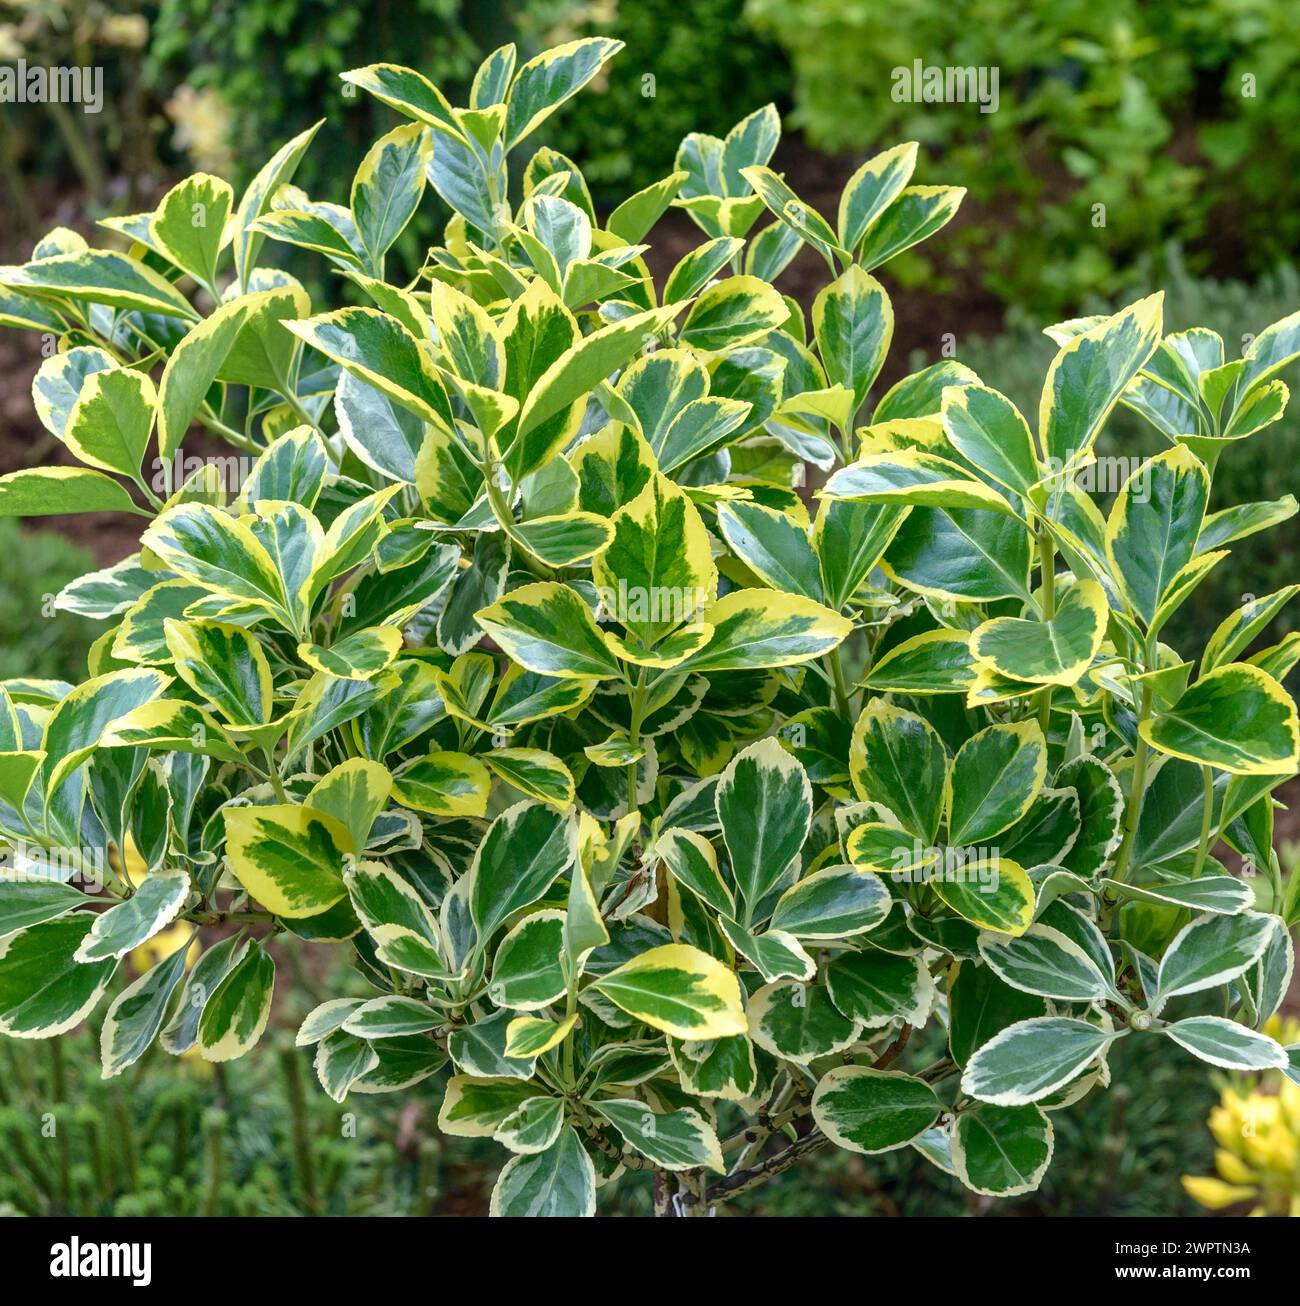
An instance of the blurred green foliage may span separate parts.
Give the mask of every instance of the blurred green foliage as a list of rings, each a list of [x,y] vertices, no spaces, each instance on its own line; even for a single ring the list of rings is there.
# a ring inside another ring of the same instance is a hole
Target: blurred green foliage
[[[48,601],[69,581],[97,567],[90,554],[63,536],[49,530],[22,530],[13,519],[0,520],[0,558],[4,558],[4,579],[0,583],[0,680],[15,677],[50,678],[78,682],[85,677],[87,650],[101,628],[95,622],[52,609]]]
[[[587,90],[584,112],[558,115],[538,139],[581,163],[584,174],[599,200],[615,203],[670,172],[679,140],[693,130],[722,136],[741,118],[770,101],[785,109],[791,80],[787,63],[775,45],[745,27],[744,0],[606,0],[576,4],[571,0],[532,0],[520,10],[519,24],[525,45],[543,47],[585,36],[608,35],[626,42],[627,50],[608,67],[608,77]]]
[[[816,147],[868,154],[897,139],[913,138],[941,153],[944,180],[971,189],[961,224],[943,243],[941,258],[963,262],[1007,302],[1033,302],[1047,312],[1074,313],[1083,292],[1105,285],[1115,269],[1172,237],[1197,250],[1193,271],[1228,265],[1261,273],[1292,252],[1300,229],[1300,46],[1294,39],[1300,0],[1061,0],[1051,5],[1026,5],[1015,0],[914,0],[906,5],[877,5],[830,0],[749,0],[746,13],[759,30],[778,39],[795,67],[795,120]],[[985,114],[976,103],[905,103],[893,99],[895,68],[911,69],[917,59],[925,66],[998,69],[998,110]]]
[[[1020,1197],[1000,1200],[974,1195],[908,1147],[878,1155],[862,1156],[827,1147],[733,1204],[732,1213],[767,1217],[1025,1215],[1134,1217],[1197,1214],[1199,1209],[1180,1187],[1180,1174],[1189,1166],[1206,1166],[1213,1147],[1203,1128],[1204,1115],[1216,1099],[1215,1090],[1190,1057],[1171,1058],[1152,1043],[1133,1039],[1117,1045],[1111,1057],[1114,1086],[1050,1116],[1055,1132],[1055,1159],[1039,1191]],[[618,1179],[617,1206],[625,1214],[649,1215],[651,1210],[650,1188],[644,1177],[634,1175]],[[943,1051],[942,1037],[934,1041],[936,1055]]]
[[[1220,333],[1229,359],[1238,358],[1253,336],[1269,324],[1296,311],[1300,301],[1300,273],[1287,264],[1253,283],[1193,276],[1178,248],[1170,245],[1155,258],[1140,258],[1130,279],[1109,295],[1087,294],[1078,305],[1080,315],[1115,311],[1133,298],[1139,286],[1165,289],[1164,322],[1169,333],[1202,324]],[[1236,542],[1232,574],[1211,572],[1199,588],[1196,601],[1177,612],[1165,637],[1174,647],[1203,641],[1223,619],[1245,601],[1242,588],[1259,597],[1290,583],[1300,563],[1300,535],[1293,522]],[[1236,443],[1225,451],[1216,468],[1211,510],[1233,504],[1300,493],[1300,412],[1294,400],[1281,420],[1258,435]],[[954,352],[989,385],[1007,394],[1033,424],[1037,417],[1042,379],[1058,347],[1023,313],[1013,310],[1003,331],[992,339],[958,337]],[[1148,456],[1168,447],[1144,420],[1121,406],[1106,425],[1097,447],[1098,456]],[[1263,646],[1300,625],[1300,613],[1285,608],[1258,645]],[[915,350],[908,366],[912,371],[936,360]],[[1098,504],[1105,511],[1109,501],[1104,495]]]
[[[0,1059],[0,1214],[156,1215],[482,1214],[499,1149],[488,1140],[443,1139],[432,1125],[445,1075],[412,1094],[352,1099],[341,1107],[322,1094],[308,1065],[309,1051],[293,1048],[282,1034],[278,1056],[212,1066],[187,1056],[182,1071],[156,1047],[121,1079],[100,1080],[96,1036],[86,1027],[72,1038],[40,1044],[4,1041]],[[1208,1167],[1213,1147],[1201,1124],[1216,1095],[1190,1058],[1172,1060],[1146,1041],[1118,1044],[1112,1056],[1117,1086],[1053,1115],[1057,1164],[1039,1192],[1005,1202],[978,1198],[908,1149],[869,1158],[828,1148],[736,1204],[736,1214],[775,1216],[1025,1214],[1138,1216],[1196,1213],[1179,1184],[1179,1174]],[[646,1176],[627,1174],[615,1182],[611,1214],[649,1215],[652,1201]]]
[[[394,62],[415,67],[448,92],[467,86],[482,55],[511,36],[511,5],[490,0],[368,0],[367,4],[310,0],[159,0],[152,28],[146,69],[152,84],[162,92],[183,82],[193,92],[217,91],[228,115],[223,131],[233,167],[230,177],[237,189],[247,183],[263,159],[267,141],[278,145],[321,119],[326,119],[294,180],[310,193],[334,199],[341,179],[349,178],[371,142],[396,123],[394,112],[339,80],[340,72],[376,62]]]
[[[392,1100],[345,1110],[320,1093],[303,1052],[289,1048],[281,1056],[218,1071],[199,1061],[187,1062],[188,1073],[177,1074],[168,1057],[155,1049],[122,1080],[101,1081],[94,1038],[85,1029],[73,1039],[34,1046],[7,1042],[0,1054],[0,1149],[7,1161],[0,1169],[0,1214],[99,1216],[368,1214],[431,1214],[437,1193],[441,1146],[435,1134],[405,1129]],[[356,1118],[354,1137],[344,1133],[349,1115]]]

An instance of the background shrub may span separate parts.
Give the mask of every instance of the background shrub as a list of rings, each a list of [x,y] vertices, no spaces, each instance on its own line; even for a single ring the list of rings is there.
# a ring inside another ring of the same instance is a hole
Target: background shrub
[[[1300,120],[1295,112],[1297,49],[1288,37],[1300,14],[1296,0],[1221,0],[1190,6],[1170,0],[1064,0],[1052,5],[1026,6],[1011,0],[980,0],[961,6],[930,0],[899,6],[847,5],[838,0],[750,0],[746,11],[759,30],[774,35],[794,64],[794,121],[818,148],[868,152],[891,140],[913,137],[943,153],[944,175],[972,190],[966,224],[943,254],[968,261],[1007,301],[1023,300],[1061,314],[1136,255],[1171,236],[1196,245],[1192,269],[1204,272],[1228,262],[1256,272],[1266,270],[1295,245]],[[972,104],[898,103],[891,97],[891,70],[919,59],[928,65],[999,68],[998,112],[982,113]],[[1097,205],[1105,205],[1104,227],[1096,226]]]

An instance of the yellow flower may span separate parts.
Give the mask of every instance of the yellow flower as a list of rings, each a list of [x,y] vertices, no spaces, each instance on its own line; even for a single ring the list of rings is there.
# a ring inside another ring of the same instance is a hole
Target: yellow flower
[[[233,158],[229,144],[232,120],[230,109],[215,88],[208,87],[199,90],[183,84],[165,105],[166,112],[176,125],[174,140],[176,147],[186,152],[197,167],[222,176],[233,168]]]
[[[1215,1154],[1216,1176],[1182,1176],[1183,1187],[1194,1200],[1208,1209],[1217,1210],[1254,1200],[1250,1215],[1300,1215],[1300,1088],[1283,1077],[1274,1089],[1245,1092],[1226,1087],[1217,1106],[1210,1111],[1208,1126],[1219,1146]]]
[[[143,16],[135,14],[113,14],[104,18],[100,25],[99,34],[101,41],[107,45],[130,49],[141,49],[146,45],[149,35],[148,23]]]

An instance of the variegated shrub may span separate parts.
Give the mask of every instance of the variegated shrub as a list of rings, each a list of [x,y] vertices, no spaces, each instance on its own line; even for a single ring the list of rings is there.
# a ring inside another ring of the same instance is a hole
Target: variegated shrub
[[[577,165],[528,140],[618,49],[594,38],[517,65],[513,47],[492,54],[460,109],[416,71],[380,64],[346,74],[402,120],[362,159],[344,204],[310,197],[292,183],[311,130],[280,148],[240,199],[216,176],[188,177],[150,213],[106,221],[105,249],[58,229],[0,279],[0,317],[54,343],[33,387],[39,417],[77,462],[0,478],[0,515],[118,511],[146,517],[139,552],[62,590],[56,607],[105,621],[83,684],[10,679],[0,693],[0,1032],[56,1037],[101,1004],[104,1074],[117,1076],[152,1045],[225,1061],[259,1043],[286,948],[345,948],[358,975],[299,1030],[327,1093],[440,1092],[442,1130],[504,1145],[492,1206],[500,1214],[591,1214],[598,1188],[624,1171],[652,1170],[658,1210],[699,1215],[829,1142],[866,1155],[908,1146],[980,1194],[1015,1195],[1038,1184],[1053,1154],[1052,1113],[1107,1085],[1113,1045],[1140,1037],[1221,1067],[1294,1069],[1295,1055],[1259,1031],[1289,987],[1297,904],[1272,852],[1273,790],[1297,770],[1297,710],[1279,683],[1300,656],[1300,637],[1251,648],[1297,587],[1245,601],[1194,655],[1161,642],[1169,620],[1235,540],[1292,518],[1295,499],[1210,507],[1216,460],[1281,416],[1289,394],[1278,374],[1300,355],[1300,313],[1266,329],[1234,360],[1208,330],[1163,335],[1159,295],[1105,318],[1060,323],[1035,430],[1007,399],[953,360],[880,390],[894,315],[877,269],[945,225],[962,193],[913,181],[915,145],[887,149],[853,174],[833,220],[800,202],[770,165],[780,129],[772,108],[681,145],[675,172],[598,218]],[[1117,403],[1141,412],[1169,447],[1132,467],[1106,513],[1088,492],[1098,433]],[[394,245],[430,186],[455,213],[414,277],[391,279]],[[646,235],[674,205],[703,235],[658,286],[646,266]],[[118,974],[123,956],[179,920],[199,939],[130,983]],[[803,245],[828,269],[809,315],[772,285]],[[342,308],[318,303],[287,268],[323,268]]]

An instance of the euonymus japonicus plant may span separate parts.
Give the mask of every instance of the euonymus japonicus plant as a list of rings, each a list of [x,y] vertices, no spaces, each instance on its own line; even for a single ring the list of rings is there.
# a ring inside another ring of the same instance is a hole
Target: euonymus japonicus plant
[[[876,270],[951,218],[961,192],[913,182],[915,146],[887,149],[852,175],[833,217],[807,207],[770,168],[779,122],[767,107],[719,138],[686,137],[674,173],[598,216],[577,165],[528,139],[618,48],[581,40],[518,66],[510,46],[486,60],[462,109],[415,71],[381,64],[345,75],[403,120],[362,159],[344,203],[308,196],[291,181],[311,131],[281,147],[240,199],[215,176],[188,177],[150,213],[110,220],[104,249],[59,229],[0,278],[3,321],[52,342],[33,389],[39,417],[81,465],[37,468],[0,478],[0,513],[11,516],[114,510],[146,517],[138,553],[64,588],[55,606],[105,621],[82,685],[10,679],[0,693],[0,828],[10,851],[0,889],[0,1031],[52,1038],[101,1010],[104,1074],[117,1076],[154,1044],[220,1061],[249,1052],[266,1030],[280,958],[303,942],[345,950],[359,976],[299,1029],[328,1094],[438,1091],[443,1131],[503,1144],[492,1209],[503,1214],[584,1214],[620,1172],[652,1171],[659,1210],[702,1214],[828,1142],[867,1155],[907,1146],[981,1194],[1019,1194],[1038,1184],[1052,1155],[1052,1113],[1108,1085],[1111,1047],[1137,1037],[1224,1068],[1288,1067],[1290,1053],[1260,1031],[1289,986],[1296,907],[1271,849],[1275,787],[1297,770],[1297,711],[1279,683],[1300,655],[1300,637],[1253,647],[1296,587],[1245,601],[1197,651],[1170,647],[1161,633],[1234,540],[1292,518],[1294,499],[1210,507],[1216,461],[1282,415],[1289,393],[1277,374],[1300,355],[1300,314],[1267,328],[1234,360],[1208,330],[1163,336],[1159,295],[1107,317],[1060,323],[1035,425],[959,362],[944,360],[880,392],[893,310]],[[1096,436],[1117,403],[1143,413],[1168,448],[1132,465],[1105,513],[1096,498]],[[454,212],[441,244],[394,280],[390,250],[430,186]],[[660,285],[648,273],[645,237],[673,205],[703,234]],[[802,245],[827,265],[809,315],[772,285]],[[180,920],[197,939],[137,978],[120,972],[125,954]],[[279,265],[328,268],[326,305]]]

